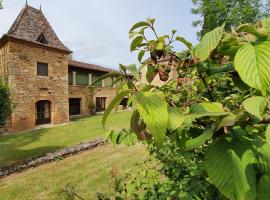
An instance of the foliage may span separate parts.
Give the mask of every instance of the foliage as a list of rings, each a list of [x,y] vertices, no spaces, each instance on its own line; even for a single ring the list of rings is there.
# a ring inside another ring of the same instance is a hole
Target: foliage
[[[264,3],[264,1],[260,0],[251,0],[253,1],[247,0],[192,0],[195,6],[196,7],[192,9],[192,13],[199,15],[203,18],[200,20],[193,21],[193,25],[196,26],[202,25],[202,30],[200,34],[202,36],[216,27],[220,26],[224,23],[226,23],[225,29],[230,31],[230,28],[239,26],[240,24],[249,23],[255,23],[265,15],[269,15],[269,5]]]
[[[3,0],[0,0],[0,9],[3,9],[2,3],[3,5]]]
[[[153,141],[158,150],[166,147],[168,141],[172,141],[174,145],[169,145],[174,150],[179,149],[181,155],[189,152],[196,160],[197,172],[201,172],[199,164],[202,160],[203,168],[208,174],[201,179],[209,181],[220,192],[213,198],[224,195],[225,198],[234,200],[259,199],[269,199],[270,197],[264,185],[269,184],[270,154],[268,146],[270,146],[269,134],[270,110],[269,98],[270,76],[270,50],[269,46],[270,40],[270,18],[259,21],[256,25],[244,24],[230,31],[226,30],[225,25],[221,25],[203,36],[200,43],[194,47],[182,37],[176,36],[176,30],[170,35],[159,36],[154,27],[155,20],[151,19],[135,24],[130,33],[130,38],[135,38],[136,42],[132,42],[132,51],[138,51],[142,61],[141,51],[148,59],[141,64],[136,73],[140,73],[143,68],[147,69],[146,77],[148,84],[139,83],[136,77],[132,81],[127,72],[134,73],[125,66],[120,64],[120,76],[123,83],[119,94],[109,107],[116,106],[122,97],[123,91],[128,91],[127,95],[132,103],[134,109],[130,127],[139,140],[146,140],[150,145]],[[172,159],[164,160],[166,157],[161,150],[156,157],[166,166],[172,164],[173,174],[163,174],[176,184],[181,180],[175,173],[188,164],[176,166],[172,163],[178,160],[178,156],[174,154],[169,154]],[[184,186],[184,190],[193,195],[190,199],[213,199],[212,194],[208,193],[208,188],[199,187],[200,194],[207,194],[199,197],[195,187],[188,191],[190,184]],[[174,44],[181,42],[187,46],[187,50],[175,53]],[[151,81],[158,76],[163,86],[152,85]],[[169,71],[177,72],[178,78],[169,81]],[[147,38],[144,31],[151,30],[155,38],[151,39]],[[192,182],[201,175],[191,177],[187,180]],[[201,149],[203,153],[196,157],[196,151]],[[104,123],[110,112],[106,112],[104,116]],[[174,199],[173,193],[166,197]],[[181,195],[181,189],[177,188],[177,192]],[[138,37],[144,38],[138,42]],[[173,137],[176,133],[177,137]]]
[[[9,88],[5,83],[0,80],[0,111],[1,109],[0,116],[0,126],[5,124],[6,121],[10,115],[12,111],[13,107],[13,105],[11,101]]]

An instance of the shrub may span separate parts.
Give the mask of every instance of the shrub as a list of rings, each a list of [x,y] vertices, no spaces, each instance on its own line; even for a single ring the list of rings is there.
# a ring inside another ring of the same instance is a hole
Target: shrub
[[[0,113],[0,126],[4,125],[6,121],[10,115],[12,111],[12,105],[10,97],[10,92],[8,87],[5,83],[0,81]]]

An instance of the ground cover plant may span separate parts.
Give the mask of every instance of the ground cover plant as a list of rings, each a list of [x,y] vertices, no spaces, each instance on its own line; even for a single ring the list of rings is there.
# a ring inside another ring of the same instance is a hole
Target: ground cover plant
[[[25,133],[20,133],[0,136],[0,166],[8,165],[34,156],[40,156],[50,152],[65,148],[88,141],[96,139],[104,136],[104,132],[100,123],[103,116],[99,115],[97,116],[93,116],[75,119],[68,124],[55,127],[23,132]],[[131,114],[130,112],[120,112],[112,114],[108,122],[108,126],[118,130],[127,127]]]
[[[106,120],[110,112],[120,103],[123,98],[128,96],[134,109],[130,122],[130,130],[117,131],[109,130],[107,136],[114,143],[132,144],[137,139],[147,141],[152,152],[164,165],[160,171],[170,182],[169,187],[166,181],[162,181],[158,178],[154,179],[157,183],[153,183],[153,176],[148,177],[143,175],[148,184],[141,184],[135,179],[131,179],[131,185],[126,183],[122,189],[117,190],[114,194],[99,196],[100,199],[230,199],[234,200],[257,199],[262,200],[270,198],[270,154],[269,97],[270,75],[270,19],[266,18],[254,24],[244,24],[229,31],[224,31],[225,23],[204,35],[198,45],[194,46],[182,37],[176,35],[175,29],[170,35],[159,36],[154,27],[155,19],[150,19],[135,24],[130,31],[130,38],[132,38],[131,51],[138,51],[138,59],[141,65],[138,69],[135,65],[120,65],[120,73],[114,72],[101,78],[110,76],[117,77],[115,81],[121,81],[122,85],[117,96],[108,107],[103,117],[102,123],[105,128]],[[147,71],[146,78],[149,84],[135,84],[140,78],[139,74],[144,67]],[[174,45],[179,42],[185,45],[187,50],[179,52],[174,50]],[[166,84],[160,87],[150,84],[156,76]],[[172,69],[179,75],[175,80],[169,80],[169,73]],[[182,181],[181,175],[188,175],[188,184],[178,185]],[[195,164],[179,175],[177,174],[193,160]],[[200,180],[197,188],[190,185],[196,177]],[[148,30],[152,31],[153,39],[146,37]],[[134,75],[133,81],[128,75],[128,71]],[[177,159],[186,159],[186,162],[182,161],[176,163]],[[205,181],[210,184],[199,184]],[[172,150],[167,150],[168,145]],[[176,186],[172,191],[171,186]]]

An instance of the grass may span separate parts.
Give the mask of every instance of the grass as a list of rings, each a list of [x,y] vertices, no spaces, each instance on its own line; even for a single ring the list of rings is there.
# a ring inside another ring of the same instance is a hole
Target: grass
[[[111,145],[105,145],[83,153],[64,159],[64,160],[40,166],[34,169],[22,173],[9,176],[0,180],[0,189],[1,199],[6,200],[61,200],[66,199],[66,195],[61,192],[69,182],[76,188],[76,192],[86,200],[95,200],[97,192],[109,192],[113,186],[113,180],[110,176],[110,172],[112,169],[117,169],[121,174],[132,173],[133,170],[138,169],[149,156],[145,148],[142,144],[138,144],[130,147],[119,146],[115,147]]]
[[[95,116],[77,119],[69,124],[50,128],[31,131],[22,133],[14,134],[10,135],[0,136],[0,166],[8,165],[30,157],[43,155],[49,152],[68,147],[78,144],[82,142],[92,140],[96,138],[104,136],[104,132],[102,128],[101,121],[102,115],[98,116]],[[131,114],[130,112],[120,112],[111,114],[107,122],[107,127],[114,129],[120,129],[128,127]]]

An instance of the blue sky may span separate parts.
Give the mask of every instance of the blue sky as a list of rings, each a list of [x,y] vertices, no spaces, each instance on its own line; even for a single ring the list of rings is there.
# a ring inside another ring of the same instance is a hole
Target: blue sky
[[[41,3],[43,12],[59,37],[65,45],[69,47],[74,53],[73,58],[77,60],[101,65],[107,67],[114,68],[118,68],[118,63],[129,64],[136,63],[137,53],[130,53],[129,49],[130,41],[128,37],[128,31],[133,24],[148,17],[156,18],[156,28],[160,34],[166,34],[170,33],[172,29],[176,29],[179,35],[183,36],[193,43],[197,43],[196,32],[197,30],[191,25],[192,21],[198,17],[191,14],[191,9],[193,5],[190,0],[95,0],[78,0],[74,1],[60,0],[28,0],[28,4],[38,9]],[[24,5],[26,0],[4,0],[4,10],[0,10],[0,35],[6,33]]]

